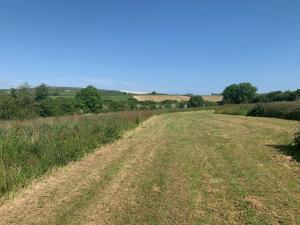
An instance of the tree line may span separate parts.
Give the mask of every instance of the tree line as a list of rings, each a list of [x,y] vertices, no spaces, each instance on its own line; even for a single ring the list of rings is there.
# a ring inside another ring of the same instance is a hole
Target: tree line
[[[57,116],[74,114],[79,113],[96,113],[101,111],[103,101],[101,96],[97,89],[92,86],[88,86],[87,88],[83,89],[76,95],[75,99],[73,98],[62,97],[52,98],[49,97],[49,88],[46,84],[42,84],[35,88],[31,88],[27,83],[21,85],[17,88],[11,88],[8,94],[4,93],[0,93],[0,118],[5,120],[12,119],[22,119],[33,118],[39,116]]]
[[[204,101],[201,96],[192,96],[189,102],[180,102],[168,100],[159,103],[150,101],[139,102],[133,98],[130,98],[126,101],[120,101],[104,100],[100,92],[94,87],[90,85],[76,93],[76,97],[70,97],[50,96],[49,92],[49,88],[46,84],[42,84],[32,89],[27,83],[25,83],[16,88],[11,88],[8,93],[0,92],[0,119],[8,120],[13,119],[25,119],[37,117],[61,116],[68,115],[88,113],[97,113],[111,111],[143,110],[150,109],[162,109],[177,108],[198,107],[214,104]]]
[[[284,91],[286,92],[276,91],[262,94],[258,94],[257,92],[258,88],[254,86],[250,83],[246,82],[245,83],[235,84],[233,84],[225,88],[222,94],[223,95],[223,99],[222,103],[225,104],[231,104],[252,103],[262,103],[266,102],[287,101],[293,101],[300,98],[300,89],[299,89],[295,91]]]
[[[123,101],[104,100],[100,92],[94,86],[88,86],[77,92],[75,98],[71,97],[50,96],[49,92],[49,88],[46,84],[42,84],[32,89],[26,82],[18,87],[10,89],[8,93],[0,92],[0,119],[8,120],[13,119],[24,119],[38,117],[58,116],[87,113],[97,113],[111,111],[142,110],[147,109],[186,108],[213,106],[220,104],[262,103],[264,102],[285,101],[292,101],[300,98],[300,88],[296,91],[289,91],[283,92],[279,91],[262,94],[257,94],[257,88],[250,83],[233,84],[225,88],[222,94],[223,98],[222,102],[216,103],[206,101],[205,102],[201,96],[191,95],[189,102],[180,102],[168,100],[159,103],[150,101],[139,102],[133,98]]]

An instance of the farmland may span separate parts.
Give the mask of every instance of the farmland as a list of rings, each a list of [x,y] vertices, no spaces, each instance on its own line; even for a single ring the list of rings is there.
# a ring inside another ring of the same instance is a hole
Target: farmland
[[[177,95],[133,95],[133,99],[134,98],[138,101],[148,101],[161,102],[166,100],[177,101],[189,101],[190,97],[189,96]],[[206,95],[202,96],[203,100],[213,102],[218,102],[222,101],[222,96],[215,96]]]
[[[82,88],[68,87],[49,87],[49,94],[52,98],[63,97],[75,98],[76,94],[82,90]],[[112,90],[108,90],[98,89],[99,92],[102,96],[104,101],[105,100],[110,100],[118,102],[123,101],[127,101],[128,99],[132,99],[132,96],[129,94],[119,91]]]
[[[134,95],[133,98],[134,98],[138,101],[146,101],[161,102],[166,100],[179,101],[187,101],[191,98],[187,96],[171,95]]]
[[[211,111],[183,112],[154,116],[133,131],[129,132],[121,139],[115,143],[103,146],[80,161],[72,163],[63,168],[52,171],[27,187],[2,199],[0,210],[0,224],[169,224],[300,224],[300,186],[298,158],[290,155],[292,148],[289,144],[300,125],[300,122],[268,118],[258,118],[215,114]]]

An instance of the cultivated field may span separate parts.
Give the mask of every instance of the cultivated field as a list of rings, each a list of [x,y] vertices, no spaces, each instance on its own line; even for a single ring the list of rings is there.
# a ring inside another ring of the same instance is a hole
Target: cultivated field
[[[165,100],[183,101],[187,101],[191,98],[189,96],[171,95],[135,95],[133,96],[136,100],[141,101],[148,101],[161,102]],[[202,96],[205,101],[218,102],[222,100],[222,96],[216,96],[204,95],[206,96]]]
[[[223,100],[223,96],[215,95],[203,95],[202,98],[206,101],[215,102],[219,102]]]
[[[141,126],[113,144],[104,146],[81,161],[76,162],[45,176],[44,178],[11,197],[2,200],[0,207],[0,224],[87,224],[91,225],[112,224],[217,224],[300,224],[300,164],[285,154],[296,130],[300,126],[300,122],[276,119],[244,117],[216,114],[212,112],[185,112],[168,114],[152,117]]]
[[[171,95],[134,95],[133,98],[134,98],[138,101],[148,101],[161,102],[165,100],[183,101],[187,101],[191,98],[187,96]]]

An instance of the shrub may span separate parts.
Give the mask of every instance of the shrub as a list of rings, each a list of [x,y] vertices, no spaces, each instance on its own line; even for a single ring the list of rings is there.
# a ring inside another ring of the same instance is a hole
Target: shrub
[[[103,103],[101,95],[95,87],[91,86],[87,86],[87,87],[83,89],[79,92],[76,95],[76,99],[80,105],[80,107],[87,113],[91,113],[89,112],[96,113],[101,111]]]
[[[269,103],[257,104],[253,109],[249,111],[248,115],[251,116],[271,117],[278,118],[296,120],[300,120],[300,101],[294,101],[292,102],[275,102]]]
[[[43,84],[39,85],[39,86],[35,88],[35,100],[37,101],[41,101],[47,98],[49,94],[49,88],[46,84]]]
[[[294,142],[296,146],[299,150],[300,152],[300,132],[299,132],[295,134],[295,137]]]
[[[18,119],[24,119],[36,117],[36,105],[35,98],[33,90],[29,87],[30,86],[26,83],[22,85],[15,89],[11,89],[9,94],[3,93],[0,94],[0,119],[6,119],[4,120],[20,118]]]
[[[17,112],[17,107],[12,96],[2,93],[0,95],[0,119],[9,120],[9,119],[13,119],[15,116],[16,110]]]
[[[204,100],[203,100],[202,96],[192,96],[189,100],[187,104],[187,105],[189,108],[198,107],[202,107],[204,103]]]
[[[39,102],[37,105],[37,110],[39,115],[43,117],[53,116],[57,116],[70,115],[77,113],[78,110],[77,107],[75,100],[71,98],[59,97],[58,98],[52,99],[53,98],[48,98],[44,100]]]

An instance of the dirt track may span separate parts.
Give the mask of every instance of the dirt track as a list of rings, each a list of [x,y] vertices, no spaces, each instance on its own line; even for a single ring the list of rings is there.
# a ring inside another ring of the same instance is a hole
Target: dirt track
[[[220,115],[204,112],[191,112],[167,114],[151,118],[145,124],[112,145],[105,146],[81,161],[73,163],[46,176],[3,203],[0,207],[0,224],[131,224],[296,224],[300,224],[300,190],[299,163],[292,161],[278,150],[279,147],[289,142],[292,134],[300,124],[296,122],[272,119]]]

